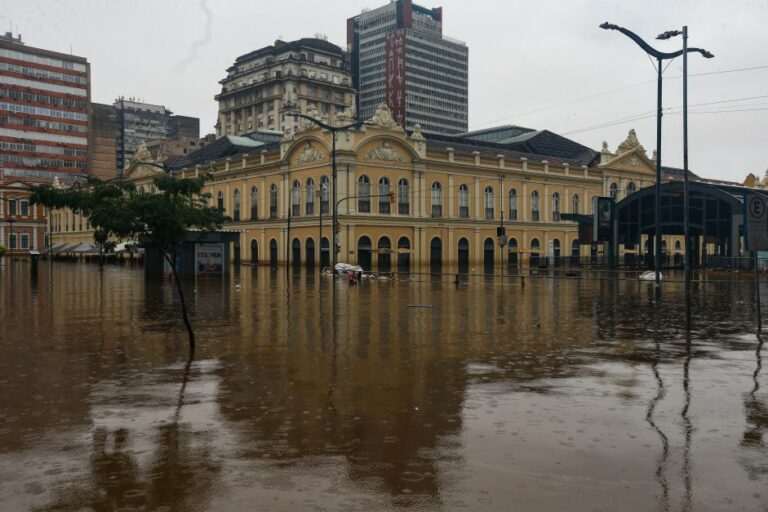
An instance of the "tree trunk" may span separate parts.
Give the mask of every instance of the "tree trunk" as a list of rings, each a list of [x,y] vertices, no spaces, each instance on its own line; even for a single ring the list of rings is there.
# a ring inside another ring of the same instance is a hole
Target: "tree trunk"
[[[181,282],[175,268],[175,263],[167,253],[163,252],[163,255],[170,265],[173,276],[176,283],[177,290],[179,294],[182,308],[182,314],[184,322],[188,332],[190,354],[189,355],[190,360],[193,358],[195,350],[195,339],[193,330],[189,320],[184,295],[182,289]]]

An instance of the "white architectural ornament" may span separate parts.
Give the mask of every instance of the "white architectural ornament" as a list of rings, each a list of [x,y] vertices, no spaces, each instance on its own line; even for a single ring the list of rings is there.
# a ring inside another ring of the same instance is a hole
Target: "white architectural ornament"
[[[636,166],[639,164],[639,160],[637,156],[638,155],[632,154],[629,160],[629,161],[632,166]]]
[[[645,155],[645,150],[639,141],[636,135],[635,129],[630,129],[627,137],[618,147],[617,153],[620,154],[626,153],[637,148]]]
[[[319,160],[324,160],[324,155],[319,150],[313,147],[311,142],[307,141],[304,145],[304,149],[299,155],[297,159],[297,164],[300,164],[312,161]]]
[[[405,158],[400,153],[393,149],[389,143],[385,141],[378,147],[368,152],[365,157],[366,160],[376,160],[400,162],[404,162]]]
[[[380,103],[374,114],[365,124],[376,126],[382,128],[394,128],[399,127],[392,116],[390,109],[385,103]]]

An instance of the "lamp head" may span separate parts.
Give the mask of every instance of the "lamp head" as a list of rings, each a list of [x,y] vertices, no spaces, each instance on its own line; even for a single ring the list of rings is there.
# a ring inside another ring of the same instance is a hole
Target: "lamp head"
[[[702,56],[709,59],[714,57],[714,55],[708,51],[701,49],[700,52]]]
[[[599,28],[607,30],[618,30],[619,27],[617,25],[606,22],[605,22],[600,25],[599,24]]]
[[[661,34],[656,37],[657,40],[667,40],[682,34],[682,31],[678,30],[670,30],[672,31],[667,31]]]

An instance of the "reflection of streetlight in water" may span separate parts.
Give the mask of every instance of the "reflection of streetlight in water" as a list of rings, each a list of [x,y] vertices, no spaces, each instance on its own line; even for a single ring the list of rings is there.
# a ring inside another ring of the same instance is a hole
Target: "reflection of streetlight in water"
[[[753,374],[753,388],[744,398],[745,411],[747,427],[744,432],[741,444],[744,447],[755,447],[764,448],[763,437],[766,430],[768,430],[768,404],[758,398],[757,394],[759,390],[759,377],[762,367],[762,361],[761,352],[764,341],[758,333],[758,344],[756,350],[756,368]],[[768,464],[759,471],[762,473],[768,472]],[[751,465],[749,471],[754,471],[758,469]]]

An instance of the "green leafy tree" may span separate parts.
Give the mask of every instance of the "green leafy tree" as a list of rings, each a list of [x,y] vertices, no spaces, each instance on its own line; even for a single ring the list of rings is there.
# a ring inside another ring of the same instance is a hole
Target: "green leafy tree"
[[[134,183],[120,180],[104,181],[90,177],[87,186],[78,188],[56,189],[49,186],[32,187],[31,201],[52,208],[68,208],[88,218],[94,230],[94,239],[102,251],[107,250],[118,240],[145,238],[160,250],[172,271],[181,303],[183,320],[188,332],[191,359],[195,349],[195,337],[188,315],[185,298],[175,264],[177,254],[191,233],[203,233],[217,230],[228,219],[219,209],[208,206],[207,201],[211,194],[203,194],[203,187],[208,177],[192,178],[175,178],[169,175],[155,177],[154,184],[159,193],[149,194],[137,193]]]

